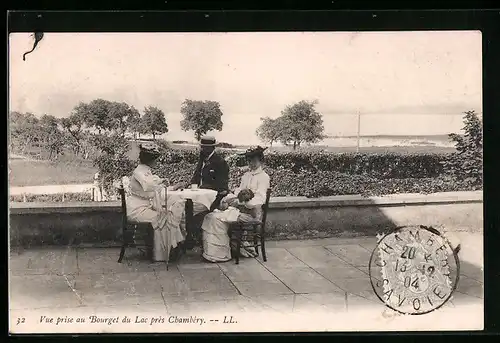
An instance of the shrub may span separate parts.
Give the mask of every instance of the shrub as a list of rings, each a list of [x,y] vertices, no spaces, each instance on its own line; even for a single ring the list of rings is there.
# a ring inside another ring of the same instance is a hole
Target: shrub
[[[175,140],[171,142],[174,144],[186,144],[189,142],[182,140]]]
[[[478,187],[482,186],[483,180],[483,172],[482,168],[483,158],[483,148],[482,125],[480,118],[474,111],[469,111],[464,113],[464,135],[450,134],[449,137],[455,144],[457,152],[449,155],[446,160],[442,163],[448,175],[461,180],[472,187]]]
[[[125,175],[130,175],[137,162],[130,160],[127,154],[130,149],[129,143],[124,137],[117,135],[106,136],[104,135],[96,135],[94,138],[94,145],[102,152],[94,160],[94,166],[98,168],[101,181],[104,187],[110,194],[113,192],[112,185],[115,180]]]
[[[26,202],[63,202],[63,194],[26,194]],[[64,202],[75,202],[92,201],[92,193],[64,193]],[[25,198],[21,195],[13,195],[9,197],[11,202],[23,202]]]
[[[216,145],[218,145],[218,147],[223,148],[234,148],[234,145],[226,142],[220,142]]]

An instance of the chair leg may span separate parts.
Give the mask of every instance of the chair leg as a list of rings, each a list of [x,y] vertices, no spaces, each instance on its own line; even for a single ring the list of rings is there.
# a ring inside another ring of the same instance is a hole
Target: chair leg
[[[236,257],[236,264],[239,264],[239,260],[241,252],[241,231],[238,231],[237,235],[236,233],[236,253],[235,251]]]
[[[258,245],[259,238],[259,234],[257,232],[257,226],[254,226],[253,239],[254,247],[256,255],[257,258],[259,255],[259,243]]]
[[[125,252],[126,246],[124,245],[122,245],[118,261],[118,263],[121,263],[123,259]]]
[[[265,248],[265,241],[264,234],[262,231],[260,235],[261,244],[261,248],[263,260],[265,262],[267,262],[267,258]]]

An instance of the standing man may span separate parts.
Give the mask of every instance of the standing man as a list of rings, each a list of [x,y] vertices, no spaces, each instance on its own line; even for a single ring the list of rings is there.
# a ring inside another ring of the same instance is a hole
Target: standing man
[[[205,189],[209,189],[217,191],[217,195],[215,200],[209,210],[210,212],[219,206],[221,199],[228,194],[229,168],[227,163],[224,158],[217,154],[216,149],[216,141],[214,137],[206,136],[201,138],[200,143],[200,157],[193,176],[191,180],[191,185],[196,185],[200,188]],[[201,225],[205,216],[208,212],[206,208],[201,204],[193,203],[193,212],[194,216],[192,226],[193,232],[191,232],[191,237],[199,242],[201,239]]]

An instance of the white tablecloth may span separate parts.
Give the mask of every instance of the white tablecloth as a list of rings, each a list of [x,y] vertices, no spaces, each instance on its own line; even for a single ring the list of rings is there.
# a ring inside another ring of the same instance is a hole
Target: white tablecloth
[[[217,193],[216,191],[207,189],[200,189],[194,190],[186,189],[181,191],[180,190],[174,191],[166,190],[166,208],[168,208],[170,204],[183,200],[190,199],[195,203],[203,204],[208,210],[216,198]]]

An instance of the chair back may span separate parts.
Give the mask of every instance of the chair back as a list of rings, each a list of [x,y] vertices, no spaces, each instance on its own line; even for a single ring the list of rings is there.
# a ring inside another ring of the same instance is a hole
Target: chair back
[[[268,207],[269,209],[269,204],[271,193],[271,188],[268,188],[266,192],[266,198],[265,202],[262,206],[263,215],[262,216],[262,228],[264,229],[267,217]]]

